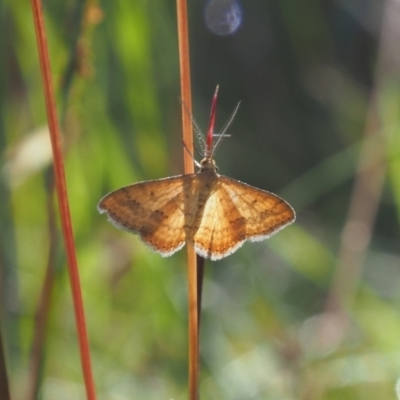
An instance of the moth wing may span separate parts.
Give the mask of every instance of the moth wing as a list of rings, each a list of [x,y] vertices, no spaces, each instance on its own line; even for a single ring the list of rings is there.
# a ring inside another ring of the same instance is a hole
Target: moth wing
[[[268,238],[282,229],[295,221],[295,212],[291,206],[284,200],[275,194],[249,185],[227,177],[220,176],[220,184],[229,195],[230,199],[235,205],[239,213],[246,220],[246,239],[252,241],[259,241]]]
[[[203,213],[201,223],[194,237],[194,245],[197,253],[204,257],[214,260],[228,256],[238,249],[246,240],[259,241],[269,237],[291,223],[295,220],[295,213],[291,206],[277,195],[220,175],[216,188],[207,200]]]
[[[184,227],[185,222],[184,205],[185,193],[192,193],[191,188],[196,175],[182,175],[158,180],[141,182],[119,189],[108,194],[101,199],[98,205],[99,212],[107,214],[109,221],[119,228],[139,234],[144,243],[165,257],[173,254],[184,246],[186,238]]]

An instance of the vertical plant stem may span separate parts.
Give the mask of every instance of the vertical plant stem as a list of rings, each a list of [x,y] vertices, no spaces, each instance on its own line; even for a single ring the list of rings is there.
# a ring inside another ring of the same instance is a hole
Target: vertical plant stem
[[[180,73],[182,108],[183,139],[188,150],[183,149],[184,159],[184,172],[187,174],[194,173],[194,165],[191,154],[194,154],[193,149],[193,139],[192,122],[190,116],[192,113],[191,86],[190,75],[190,64],[189,45],[188,32],[187,9],[186,0],[177,0],[177,11],[178,31],[179,51]]]
[[[62,153],[61,137],[57,118],[50,66],[44,22],[42,9],[40,0],[31,0],[32,9],[40,62],[46,106],[54,163],[55,181],[59,207],[61,223],[66,253],[72,293],[78,336],[83,374],[86,390],[87,400],[93,400],[96,398],[91,366],[90,356],[80,283],[71,221],[68,201],[65,174]]]
[[[192,160],[190,154],[194,154],[193,149],[193,140],[192,123],[190,117],[192,111],[190,73],[189,39],[188,30],[187,7],[186,0],[177,0],[177,14],[180,68],[181,94],[182,102],[182,112],[183,140],[188,151],[184,150],[184,170],[185,174],[194,173],[194,165]],[[198,400],[198,385],[199,349],[198,340],[199,336],[198,323],[198,301],[197,272],[196,255],[192,244],[187,243],[188,292],[189,312],[189,400]]]
[[[201,313],[202,295],[202,291],[204,278],[205,264],[205,259],[197,254],[197,302],[198,324],[198,329],[200,329],[201,319]]]
[[[6,365],[5,356],[2,338],[1,331],[1,325],[0,328],[0,398],[6,400],[11,400],[8,382],[7,372]]]
[[[51,174],[51,183],[48,187],[47,194],[48,225],[49,249],[48,259],[46,273],[41,292],[41,296],[35,318],[35,324],[31,355],[29,375],[27,385],[27,391],[26,400],[33,400],[37,399],[40,385],[40,375],[43,359],[49,314],[51,308],[54,285],[56,277],[55,265],[56,261],[57,244],[59,240],[56,223],[56,212],[53,201],[54,189],[54,185],[53,174]]]

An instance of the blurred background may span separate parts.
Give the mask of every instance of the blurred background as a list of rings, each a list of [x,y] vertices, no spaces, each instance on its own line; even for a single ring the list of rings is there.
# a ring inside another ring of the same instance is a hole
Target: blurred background
[[[216,124],[221,127],[240,100],[239,112],[216,156],[220,173],[281,195],[297,210],[297,222],[267,241],[246,244],[228,259],[206,263],[201,326],[201,399],[291,399],[393,399],[400,396],[400,271],[399,222],[400,200],[400,48],[400,6],[398,0],[262,1],[189,1],[189,16],[194,119],[206,131],[211,98],[217,84],[221,85]],[[136,236],[115,229],[95,208],[102,195],[127,184],[182,173],[182,155],[179,72],[175,1],[58,1],[43,2],[59,115],[64,137],[67,180],[98,399],[187,399],[187,291],[185,250],[165,259],[145,247]],[[13,399],[85,399],[69,283],[50,170],[51,154],[30,3],[7,0],[1,4],[0,123],[0,253],[1,333]],[[46,323],[37,315],[39,304],[49,313]]]

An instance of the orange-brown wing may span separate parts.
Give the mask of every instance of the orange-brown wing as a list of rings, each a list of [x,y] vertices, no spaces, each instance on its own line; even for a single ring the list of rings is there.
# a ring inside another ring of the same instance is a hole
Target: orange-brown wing
[[[191,187],[196,175],[182,175],[169,178],[151,181],[140,182],[117,190],[108,194],[101,199],[98,205],[99,213],[106,213],[110,221],[119,228],[139,234],[144,243],[163,256],[171,255],[183,247],[186,241],[184,226],[185,221],[184,212],[184,190]]]
[[[270,192],[259,189],[227,177],[221,176],[219,181],[221,186],[227,193],[229,197],[236,207],[239,214],[243,217],[246,222],[246,239],[252,241],[258,241],[269,238],[272,235],[295,221],[295,212],[291,206],[284,200],[278,196]]]
[[[204,257],[216,260],[228,256],[238,249],[246,240],[255,241],[266,239],[295,220],[295,213],[289,204],[279,197],[271,193],[220,175],[215,191],[209,197],[205,206],[200,226],[194,236],[194,245],[197,253]]]

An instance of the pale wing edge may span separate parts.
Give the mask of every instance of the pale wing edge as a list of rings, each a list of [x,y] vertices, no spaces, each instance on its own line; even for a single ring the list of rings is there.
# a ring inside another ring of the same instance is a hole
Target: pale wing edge
[[[246,240],[241,240],[243,241],[238,242],[233,246],[225,251],[226,252],[215,254],[210,254],[207,250],[202,247],[197,246],[199,245],[194,245],[195,250],[197,254],[206,259],[209,259],[213,261],[219,260],[228,256],[232,254],[237,250],[244,244]]]
[[[282,230],[289,225],[290,225],[295,221],[296,217],[295,213],[293,219],[288,221],[289,222],[284,223],[280,226],[279,227],[274,229],[273,231],[263,235],[255,235],[247,238],[248,241],[253,242],[257,242],[262,241],[268,239],[277,233]]]

